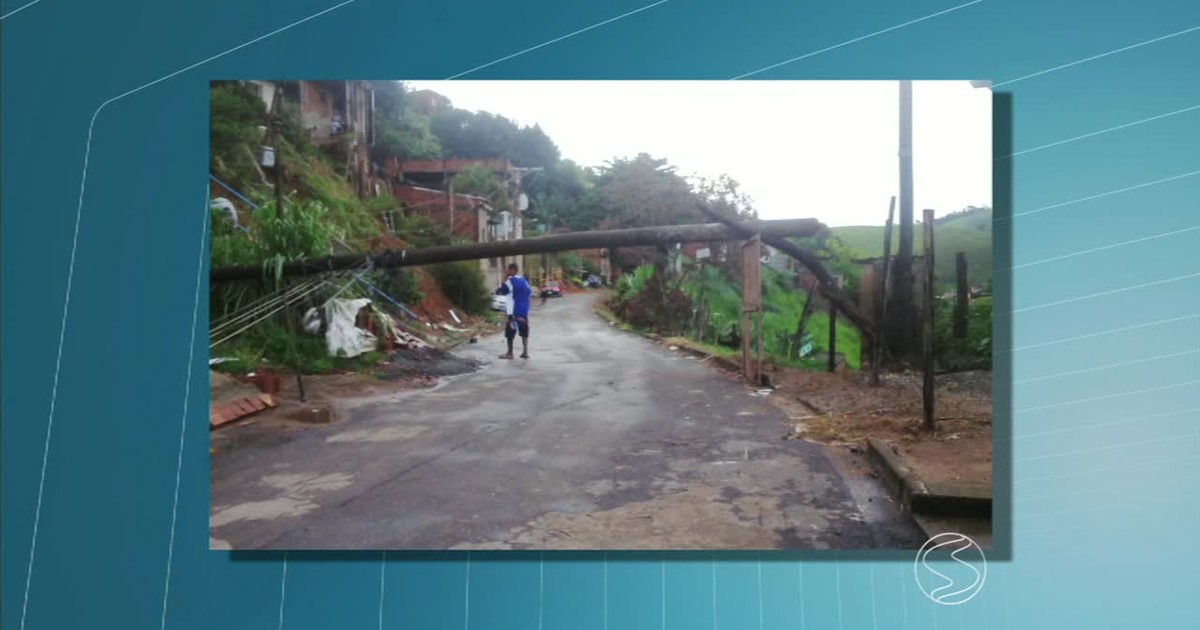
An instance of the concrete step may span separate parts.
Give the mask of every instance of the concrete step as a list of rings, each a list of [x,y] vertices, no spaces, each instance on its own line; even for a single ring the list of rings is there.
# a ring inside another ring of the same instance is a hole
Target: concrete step
[[[992,523],[990,518],[933,516],[926,514],[913,514],[913,518],[929,539],[945,533],[955,533],[964,535],[969,537],[985,551],[990,551],[993,547],[993,540]]]
[[[921,479],[896,450],[881,440],[870,438],[867,452],[882,471],[884,478],[899,496],[904,507],[911,513],[942,517],[956,517],[989,519],[992,512],[992,488],[982,484],[939,482],[927,482]]]

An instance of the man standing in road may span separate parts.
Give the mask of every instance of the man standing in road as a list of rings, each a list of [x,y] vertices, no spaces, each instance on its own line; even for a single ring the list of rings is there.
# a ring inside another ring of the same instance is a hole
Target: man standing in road
[[[519,334],[522,340],[523,351],[520,358],[529,358],[528,349],[529,323],[528,319],[531,308],[532,289],[527,279],[519,274],[519,268],[517,264],[513,263],[507,267],[507,280],[501,288],[499,293],[506,296],[508,321],[505,332],[508,350],[506,354],[500,355],[500,359],[514,359],[513,346],[515,337]]]

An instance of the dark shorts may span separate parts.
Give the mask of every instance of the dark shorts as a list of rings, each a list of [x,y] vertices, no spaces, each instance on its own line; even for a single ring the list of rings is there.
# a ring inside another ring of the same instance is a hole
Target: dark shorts
[[[523,338],[528,338],[529,334],[529,323],[527,317],[521,317],[510,315],[508,319],[508,324],[506,328],[505,334],[507,338],[511,339],[518,335]]]

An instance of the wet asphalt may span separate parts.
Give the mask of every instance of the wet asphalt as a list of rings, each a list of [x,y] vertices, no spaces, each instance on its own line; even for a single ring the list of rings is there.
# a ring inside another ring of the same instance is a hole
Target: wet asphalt
[[[854,549],[909,548],[920,545],[919,534],[873,480],[844,478],[822,445],[783,438],[791,428],[785,415],[735,378],[633,333],[617,330],[592,312],[593,294],[556,299],[532,312],[531,359],[499,360],[504,340],[496,335],[459,348],[457,355],[482,362],[481,370],[450,378],[434,389],[353,402],[336,425],[281,428],[266,422],[222,435],[223,448],[213,457],[211,522],[214,547],[240,549],[648,549]]]

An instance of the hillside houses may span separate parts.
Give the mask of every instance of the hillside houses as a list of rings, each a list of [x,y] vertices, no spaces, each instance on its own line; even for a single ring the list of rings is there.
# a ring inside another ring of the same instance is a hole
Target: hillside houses
[[[454,234],[479,243],[522,239],[524,234],[524,212],[528,207],[528,199],[523,186],[524,178],[533,170],[518,168],[506,159],[456,159],[439,160],[391,160],[383,170],[390,186],[391,193],[401,204],[401,211],[419,214],[451,229]],[[452,190],[453,178],[466,170],[480,167],[494,173],[505,183],[511,211],[496,211],[487,199],[460,194]],[[525,269],[524,257],[496,258],[479,261],[488,286],[499,286],[503,281],[507,265],[513,261]]]
[[[506,159],[389,160],[382,164],[374,163],[372,153],[376,140],[375,86],[370,81],[245,81],[262,99],[265,114],[273,111],[277,105],[287,105],[286,111],[295,117],[314,144],[336,163],[344,163],[344,171],[358,196],[365,200],[386,195],[396,199],[396,207],[382,210],[378,218],[387,229],[396,230],[398,213],[423,216],[445,227],[455,236],[479,243],[523,238],[524,211],[529,205],[522,183],[533,169],[520,169]],[[454,176],[468,169],[482,167],[497,175],[506,186],[511,211],[496,212],[487,199],[451,191]],[[492,259],[479,262],[489,284],[500,285],[509,259]],[[264,128],[264,155],[273,155],[272,134]],[[435,108],[442,103],[432,100],[417,103],[426,108]]]

